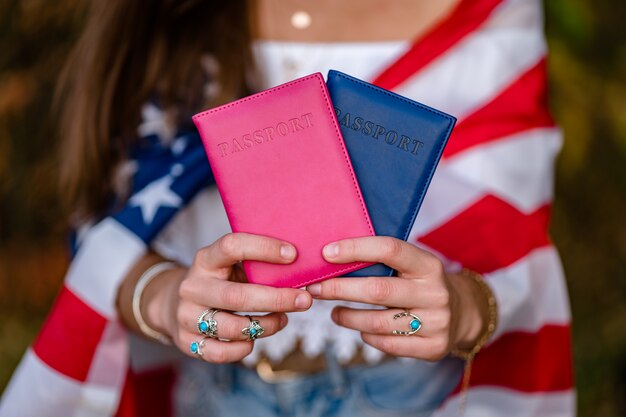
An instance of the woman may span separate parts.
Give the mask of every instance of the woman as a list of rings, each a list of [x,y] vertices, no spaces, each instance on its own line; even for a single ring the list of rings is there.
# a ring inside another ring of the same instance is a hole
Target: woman
[[[552,160],[561,142],[546,109],[540,3],[520,0],[377,1],[266,2],[155,1],[148,7],[113,1],[95,5],[66,75],[63,148],[65,188],[75,216],[84,224],[77,236],[77,251],[55,308],[3,397],[0,415],[72,415],[78,411],[100,415],[134,415],[135,408],[164,416],[168,402],[154,395],[152,372],[163,361],[152,345],[132,339],[129,368],[127,335],[118,319],[134,332],[171,344],[165,355],[177,350],[192,358],[178,361],[174,403],[176,415],[407,415],[456,415],[463,362],[450,354],[469,358],[489,341],[465,376],[469,382],[467,415],[570,415],[574,413],[569,345],[567,299],[558,259],[546,236]],[[399,278],[333,279],[301,289],[277,289],[247,284],[237,262],[248,259],[287,264],[297,255],[289,242],[245,234],[231,234],[197,135],[190,127],[189,116],[195,112],[314,71],[324,71],[331,66],[456,115],[460,119],[408,243],[381,236],[328,243],[323,254],[329,262],[373,261],[386,263],[399,271]],[[422,318],[422,329],[408,336],[391,333],[399,326],[394,314],[405,310]],[[249,337],[253,329],[263,329],[262,338]],[[498,305],[497,329],[494,315],[494,298]],[[251,312],[251,319],[230,312]],[[147,386],[152,397],[141,399]]]

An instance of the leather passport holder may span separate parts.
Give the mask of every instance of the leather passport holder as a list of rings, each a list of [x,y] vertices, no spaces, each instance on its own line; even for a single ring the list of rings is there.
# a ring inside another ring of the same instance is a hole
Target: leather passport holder
[[[287,266],[256,261],[243,261],[243,267],[250,282],[279,287],[301,287],[314,282],[348,273],[372,263],[330,264],[322,258],[322,248],[327,243],[345,238],[375,235],[340,132],[322,75],[316,73],[198,114],[193,117],[200,134],[233,231],[257,234],[284,240],[294,244],[298,253],[296,260]]]
[[[340,72],[332,70],[328,73],[327,84],[337,117],[376,235],[392,236],[403,240],[407,239],[431,179],[456,121],[454,117]],[[351,276],[390,276],[395,272],[384,264],[376,264],[346,275]]]

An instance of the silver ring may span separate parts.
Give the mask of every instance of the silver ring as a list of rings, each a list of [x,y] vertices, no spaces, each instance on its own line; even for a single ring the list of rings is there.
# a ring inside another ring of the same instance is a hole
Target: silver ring
[[[395,335],[406,335],[404,336],[412,335],[416,333],[421,329],[422,325],[422,320],[416,315],[412,313],[406,308],[405,311],[398,313],[393,316],[394,320],[405,317],[412,317],[412,320],[408,324],[410,331],[394,330],[391,332]]]
[[[217,322],[214,317],[220,310],[216,309],[205,309],[202,313],[197,320],[197,328],[200,334],[202,334],[212,338],[217,338]]]
[[[241,331],[243,335],[247,336],[247,341],[252,341],[256,339],[261,336],[264,332],[264,328],[260,324],[258,320],[254,320],[251,316],[246,316],[250,320],[250,324]]]
[[[204,338],[199,341],[195,341],[190,344],[190,351],[196,355],[200,357],[204,355],[203,354],[202,350],[205,344],[205,342],[206,338]]]

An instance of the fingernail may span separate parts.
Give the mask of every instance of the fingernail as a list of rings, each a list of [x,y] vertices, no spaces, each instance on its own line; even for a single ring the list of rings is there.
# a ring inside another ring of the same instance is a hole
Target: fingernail
[[[307,286],[307,290],[313,297],[321,295],[321,285],[322,284],[317,283]]]
[[[302,293],[297,296],[295,300],[295,304],[296,308],[300,309],[304,309],[308,308],[309,304],[309,298],[306,294]]]
[[[285,327],[286,326],[288,322],[288,318],[287,315],[283,314],[280,318],[280,327],[281,329]]]
[[[332,243],[327,245],[323,248],[323,253],[326,258],[334,258],[338,256],[339,252],[339,245],[336,243]]]
[[[280,255],[283,259],[288,260],[290,260],[294,258],[295,254],[295,248],[289,245],[282,245],[280,248]]]

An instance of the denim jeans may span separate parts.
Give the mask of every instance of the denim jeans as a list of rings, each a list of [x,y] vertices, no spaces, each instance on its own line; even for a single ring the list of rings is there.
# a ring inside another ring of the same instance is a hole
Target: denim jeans
[[[269,383],[262,380],[254,370],[238,365],[214,365],[195,360],[186,360],[182,365],[180,376],[175,392],[176,417],[233,417],[237,416],[264,417],[288,416],[299,417],[346,417],[369,416],[404,417],[408,415],[419,417],[430,416],[458,383],[462,372],[462,364],[459,360],[448,358],[436,363],[430,363],[414,360],[396,359],[376,365],[343,368],[328,354],[325,372],[277,383]]]

